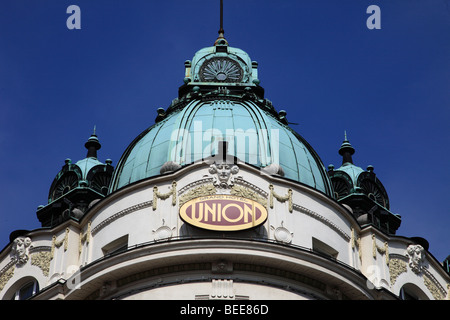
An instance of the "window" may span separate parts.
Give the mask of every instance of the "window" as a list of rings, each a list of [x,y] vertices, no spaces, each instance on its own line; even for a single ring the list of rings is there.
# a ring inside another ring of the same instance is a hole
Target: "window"
[[[404,288],[402,288],[400,292],[400,298],[403,300],[420,300],[416,296]]]
[[[128,247],[128,235],[125,235],[113,241],[106,245],[102,248],[102,251],[104,255],[109,255],[121,252],[126,251]]]
[[[338,253],[335,249],[323,242],[315,238],[313,238],[312,241],[312,250],[316,252],[334,259],[337,259]]]
[[[36,280],[28,282],[17,290],[11,298],[11,300],[25,300],[29,298],[35,294],[39,291],[39,287],[38,282]]]
[[[401,300],[430,300],[427,296],[420,288],[415,285],[411,283],[407,283],[400,289],[400,293],[399,295]]]

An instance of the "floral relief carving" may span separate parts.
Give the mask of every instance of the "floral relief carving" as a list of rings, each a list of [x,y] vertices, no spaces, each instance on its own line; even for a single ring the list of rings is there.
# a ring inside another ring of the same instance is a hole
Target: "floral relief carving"
[[[158,187],[154,186],[153,189],[153,199],[152,206],[153,210],[157,210],[157,199],[165,200],[171,196],[172,196],[172,206],[175,206],[177,198],[176,191],[177,184],[176,181],[173,181],[171,190],[168,192],[163,194],[158,191]]]
[[[231,190],[231,195],[237,196],[256,201],[262,205],[266,208],[267,208],[267,200],[260,196],[254,191],[248,188],[236,185],[234,185]]]
[[[206,184],[195,188],[189,191],[179,198],[179,205],[180,207],[185,203],[195,198],[204,196],[213,195],[217,193],[217,191],[214,185],[212,184]]]
[[[65,233],[65,235],[63,239],[58,241],[56,235],[53,235],[52,240],[51,255],[51,259],[53,259],[54,255],[55,248],[58,248],[64,244],[64,251],[67,251],[68,246],[68,242],[69,228],[66,228]]]
[[[42,252],[34,253],[31,257],[31,264],[38,267],[42,270],[44,276],[48,276],[49,274],[50,267],[50,263],[52,259],[51,251],[40,251]]]
[[[270,193],[270,197],[269,199],[270,207],[272,210],[274,206],[273,203],[273,198],[275,197],[279,202],[283,203],[287,201],[288,201],[288,209],[291,214],[293,211],[293,206],[292,193],[294,192],[289,187],[287,195],[283,196],[277,194],[274,190],[274,186],[271,184],[269,185]]]
[[[432,295],[435,300],[444,300],[445,297],[441,292],[436,284],[426,275],[424,275],[424,283]]]
[[[0,293],[6,285],[8,281],[12,278],[14,274],[15,266],[16,265],[12,264],[5,270],[2,270],[2,272],[0,276]]]
[[[390,278],[391,288],[395,283],[399,275],[403,273],[407,272],[407,267],[406,262],[400,259],[395,258],[390,260],[389,269],[390,274]]]
[[[373,246],[372,250],[373,254],[373,258],[376,259],[377,255],[376,254],[377,252],[385,256],[386,265],[389,265],[390,261],[389,260],[389,246],[387,242],[384,242],[384,246],[383,247],[379,247],[376,242],[376,238],[375,234],[372,234],[372,242]]]

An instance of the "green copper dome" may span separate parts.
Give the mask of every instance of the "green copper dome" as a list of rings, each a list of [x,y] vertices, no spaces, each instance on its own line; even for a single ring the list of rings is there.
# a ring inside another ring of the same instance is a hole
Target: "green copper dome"
[[[127,148],[117,166],[110,189],[111,192],[137,181],[169,172],[217,154],[219,141],[227,141],[228,153],[247,163],[274,174],[305,184],[331,196],[331,183],[321,160],[308,143],[297,133],[288,126],[285,111],[276,112],[270,101],[264,98],[264,90],[259,84],[256,62],[251,60],[247,53],[240,49],[230,47],[225,39],[219,37],[214,46],[199,50],[192,59],[185,62],[185,72],[184,85],[179,88],[179,95],[166,110],[158,108],[155,124],[140,134]]]

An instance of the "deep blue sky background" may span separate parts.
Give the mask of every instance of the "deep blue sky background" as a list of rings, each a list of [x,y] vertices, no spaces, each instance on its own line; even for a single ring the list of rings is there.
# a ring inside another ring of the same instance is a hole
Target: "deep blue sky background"
[[[293,126],[317,151],[325,165],[342,163],[338,151],[346,129],[350,141],[355,148],[354,163],[364,168],[371,164],[389,194],[392,212],[402,215],[402,223],[397,235],[425,237],[429,242],[431,253],[441,262],[450,254],[450,218],[448,201],[450,186],[450,0],[225,0],[224,33],[231,46],[242,48],[258,63],[261,85],[277,110],[286,109],[289,122],[299,123]],[[33,229],[41,227],[35,215],[38,205],[46,204],[50,185],[67,158],[77,161],[86,156],[84,145],[95,125],[102,147],[98,154],[101,161],[111,157],[115,166],[125,148],[141,132],[154,123],[157,107],[166,108],[175,97],[184,77],[184,61],[192,58],[196,51],[214,43],[219,25],[219,0],[108,0],[0,0],[0,249],[8,244],[10,232],[17,229]],[[68,30],[66,8],[74,3],[81,8],[81,30]],[[368,30],[366,8],[373,3],[381,8],[381,30]]]

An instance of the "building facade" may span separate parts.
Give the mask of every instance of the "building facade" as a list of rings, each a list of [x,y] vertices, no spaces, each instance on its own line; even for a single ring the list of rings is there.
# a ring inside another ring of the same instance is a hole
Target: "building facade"
[[[341,167],[329,166],[327,170],[313,148],[288,125],[285,110],[277,111],[259,84],[258,65],[242,49],[230,47],[221,30],[213,46],[199,50],[192,59],[185,62],[185,78],[176,98],[167,109],[158,108],[155,123],[132,141],[114,169],[111,159],[100,163],[97,153],[101,146],[95,131],[86,143],[87,157],[74,163],[68,158],[51,185],[47,205],[38,208],[37,216],[43,227],[32,231],[18,230],[11,233],[10,242],[0,253],[0,299],[73,300],[140,299],[233,300],[274,299],[323,300],[450,299],[448,261],[440,263],[428,251],[426,239],[404,237],[396,234],[402,217],[390,211],[388,194],[371,166],[365,170],[353,164],[352,155],[355,151],[346,136],[339,150],[343,158]]]

